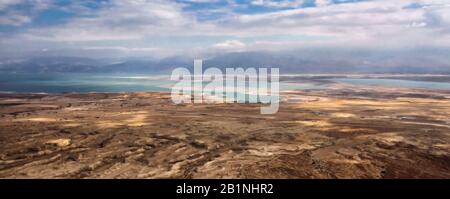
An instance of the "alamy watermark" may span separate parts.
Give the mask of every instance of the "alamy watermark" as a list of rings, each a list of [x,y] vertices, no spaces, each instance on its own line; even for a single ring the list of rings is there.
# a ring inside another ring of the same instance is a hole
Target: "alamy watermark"
[[[177,68],[172,71],[171,80],[177,82],[173,85],[171,95],[172,100],[175,104],[188,103],[262,103],[260,110],[261,114],[274,114],[278,112],[280,99],[279,92],[279,68],[270,68],[270,74],[267,68],[249,68],[245,69],[241,68],[225,68],[225,75],[219,68],[207,68],[204,72],[202,66],[202,60],[194,60],[194,69],[193,74],[186,68]]]

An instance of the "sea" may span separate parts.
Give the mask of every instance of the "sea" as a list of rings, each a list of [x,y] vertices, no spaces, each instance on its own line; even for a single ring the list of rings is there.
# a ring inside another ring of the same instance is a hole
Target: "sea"
[[[133,74],[102,74],[78,73],[0,73],[0,92],[55,93],[67,93],[74,92],[78,93],[97,92],[170,92],[176,81],[171,81],[169,75]],[[332,78],[327,80],[339,83],[365,85],[370,85],[390,87],[401,87],[446,90],[450,90],[450,82],[436,82],[389,79],[381,79],[341,78]],[[327,88],[328,84],[318,84],[307,82],[280,82],[280,91],[302,90],[309,89],[322,89]]]

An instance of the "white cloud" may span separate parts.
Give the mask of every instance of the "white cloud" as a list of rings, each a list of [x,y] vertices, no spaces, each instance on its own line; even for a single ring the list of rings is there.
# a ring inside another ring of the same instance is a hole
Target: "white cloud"
[[[315,5],[319,7],[321,7],[329,5],[332,3],[330,0],[315,0]]]
[[[49,7],[51,3],[51,0],[0,0],[0,11],[4,12],[0,16],[0,25],[20,26],[24,24],[30,23],[35,15],[41,11]],[[31,7],[27,10],[21,10],[11,9],[9,8],[20,5],[25,5]]]
[[[251,1],[252,6],[253,5],[269,7],[286,7],[284,8],[290,7],[292,8],[302,6],[300,5],[304,4],[304,0],[284,0],[280,1],[268,0],[255,0]]]
[[[11,13],[7,15],[9,16],[1,17],[0,20],[0,25],[4,25],[19,26],[23,24],[28,23],[32,20],[31,19],[29,16],[22,15],[17,13]]]
[[[127,1],[113,0],[97,10],[92,10],[80,17],[73,18],[64,24],[48,27],[38,27],[26,30],[14,37],[15,41],[39,42],[59,43],[63,45],[91,42],[110,42],[118,48],[129,49],[148,48],[157,51],[192,52],[191,47],[178,46],[174,40],[171,49],[162,47],[148,42],[148,46],[133,47],[132,43],[152,39],[159,36],[186,38],[196,47],[203,47],[208,50],[212,48],[227,51],[231,50],[276,49],[290,49],[298,47],[321,47],[326,46],[343,47],[356,46],[368,48],[377,47],[391,47],[400,48],[423,45],[450,46],[450,6],[448,0],[379,0],[338,4],[332,4],[330,0],[315,0],[317,7],[297,8],[304,1],[280,1],[258,0],[250,2],[255,5],[278,7],[292,7],[293,9],[252,14],[243,14],[230,8],[220,9],[219,13],[228,12],[224,16],[209,20],[199,20],[196,12],[184,10],[187,2],[206,3],[210,0],[185,0],[181,3],[162,0],[141,0]],[[21,18],[17,15],[15,19],[0,18],[0,24],[10,23],[18,25],[29,22],[31,18]],[[191,36],[209,37],[220,37],[219,43],[215,40],[208,43],[190,39]],[[420,3],[424,7],[405,9],[413,2]],[[273,36],[287,36],[291,39],[276,40]],[[232,1],[236,7],[242,5]],[[242,38],[250,39],[244,43]],[[306,39],[301,38],[306,35]]]
[[[1,1],[0,2],[0,10],[3,10],[11,6],[13,6],[19,4],[23,2],[23,0],[3,0]]]
[[[211,3],[218,2],[221,0],[181,0],[182,2],[197,3]]]
[[[72,19],[66,24],[50,27],[41,28],[41,27],[30,29],[26,35],[27,38],[55,41],[87,41],[110,40],[121,40],[140,39],[149,34],[165,34],[173,32],[174,30],[179,31],[179,28],[186,25],[193,20],[188,16],[184,15],[181,10],[181,6],[175,3],[167,1],[159,0],[146,1],[142,0],[128,1],[114,0],[104,6],[104,7],[89,14],[89,17],[80,17]]]
[[[226,40],[226,41],[219,43],[213,45],[213,47],[221,49],[230,50],[238,50],[244,48],[246,45],[243,43],[237,40]]]

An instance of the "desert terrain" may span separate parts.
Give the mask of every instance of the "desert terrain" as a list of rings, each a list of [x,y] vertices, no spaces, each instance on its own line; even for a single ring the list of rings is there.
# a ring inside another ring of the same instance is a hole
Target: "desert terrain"
[[[335,85],[326,89],[283,92],[279,113],[272,115],[259,115],[261,104],[192,104],[176,105],[171,102],[170,93],[138,93],[32,94],[0,93],[0,178],[353,178],[450,178],[450,92],[414,89],[394,89],[365,86]]]

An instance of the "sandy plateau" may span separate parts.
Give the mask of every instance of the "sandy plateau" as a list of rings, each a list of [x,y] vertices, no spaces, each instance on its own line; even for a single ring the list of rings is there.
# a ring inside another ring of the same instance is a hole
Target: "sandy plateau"
[[[322,90],[309,90],[284,93],[279,112],[273,115],[260,115],[260,104],[196,104],[174,105],[168,93],[54,94],[0,94],[0,178],[7,178],[450,178],[450,92],[406,89],[389,89],[366,87],[342,88],[336,87]]]

